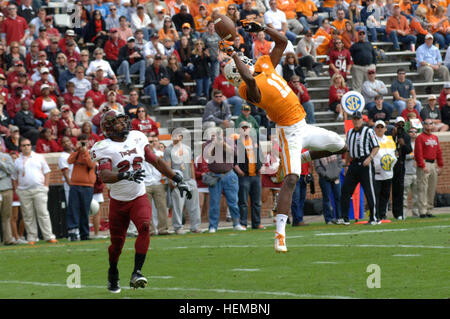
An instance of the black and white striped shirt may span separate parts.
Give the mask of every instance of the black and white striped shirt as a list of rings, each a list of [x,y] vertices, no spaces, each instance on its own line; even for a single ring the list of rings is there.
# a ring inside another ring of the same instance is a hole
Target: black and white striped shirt
[[[379,147],[379,144],[373,129],[366,126],[364,126],[357,131],[353,128],[348,131],[347,136],[347,143],[349,150],[350,157],[354,159],[361,159],[365,158],[369,156],[373,148]]]

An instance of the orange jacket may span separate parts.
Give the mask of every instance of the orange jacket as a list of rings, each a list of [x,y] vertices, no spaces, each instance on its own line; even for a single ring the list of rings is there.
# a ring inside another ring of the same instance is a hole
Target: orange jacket
[[[428,33],[417,20],[413,18],[411,21],[411,28],[415,33],[425,35]]]
[[[70,181],[70,185],[84,186],[88,186],[93,187],[95,183],[96,179],[95,168],[95,163],[91,159],[88,151],[80,152],[81,151],[76,151],[71,154],[67,160],[69,164],[74,164],[72,173]]]
[[[405,31],[407,34],[411,33],[411,30],[407,20],[406,17],[401,15],[398,19],[396,17],[392,16],[387,20],[386,29],[386,33],[389,34],[393,31],[399,31],[397,30]]]

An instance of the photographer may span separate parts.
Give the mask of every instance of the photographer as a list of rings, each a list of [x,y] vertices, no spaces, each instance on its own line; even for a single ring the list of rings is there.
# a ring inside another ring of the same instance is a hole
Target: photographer
[[[405,160],[406,156],[412,152],[411,139],[408,133],[404,130],[405,122],[404,117],[398,116],[395,121],[395,126],[392,131],[392,137],[396,145],[396,155],[398,160],[393,169],[392,188],[392,213],[395,219],[405,219],[406,217],[403,210],[403,205],[402,201],[404,189],[405,169]]]
[[[314,161],[316,171],[319,176],[319,183],[322,193],[323,213],[326,224],[343,224],[343,221],[341,213],[341,202],[340,204],[341,195],[340,174],[344,165],[343,159],[340,156],[332,155],[331,156],[319,159]],[[334,198],[334,208],[331,202],[331,198]],[[333,218],[333,209],[335,214]]]
[[[88,145],[88,136],[85,134],[81,134],[78,138],[78,142],[76,146],[76,150],[68,157],[68,163],[74,165],[70,180],[69,201],[67,211],[67,224],[70,241],[83,240],[89,240],[89,212],[94,190],[94,186],[96,179],[95,168],[95,164],[90,157]]]

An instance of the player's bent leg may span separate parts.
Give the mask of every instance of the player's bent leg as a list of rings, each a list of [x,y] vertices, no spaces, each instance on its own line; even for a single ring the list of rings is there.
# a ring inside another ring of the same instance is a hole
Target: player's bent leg
[[[330,156],[334,154],[342,154],[347,151],[347,147],[344,139],[334,132],[318,127],[311,125],[307,125],[307,134],[305,133],[303,138],[304,144],[304,148],[310,150],[302,154],[302,162],[310,161],[324,157]]]

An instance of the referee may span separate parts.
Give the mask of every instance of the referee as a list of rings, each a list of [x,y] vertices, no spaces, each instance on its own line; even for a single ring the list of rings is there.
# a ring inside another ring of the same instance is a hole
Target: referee
[[[356,186],[360,182],[364,190],[365,195],[370,211],[369,225],[375,225],[380,223],[376,217],[376,201],[374,187],[374,167],[372,161],[379,149],[379,145],[373,129],[363,125],[362,115],[360,111],[355,111],[352,116],[352,120],[354,127],[347,132],[347,139],[348,151],[346,154],[345,176],[341,192],[341,208],[345,226],[349,224],[349,212],[350,200]]]

